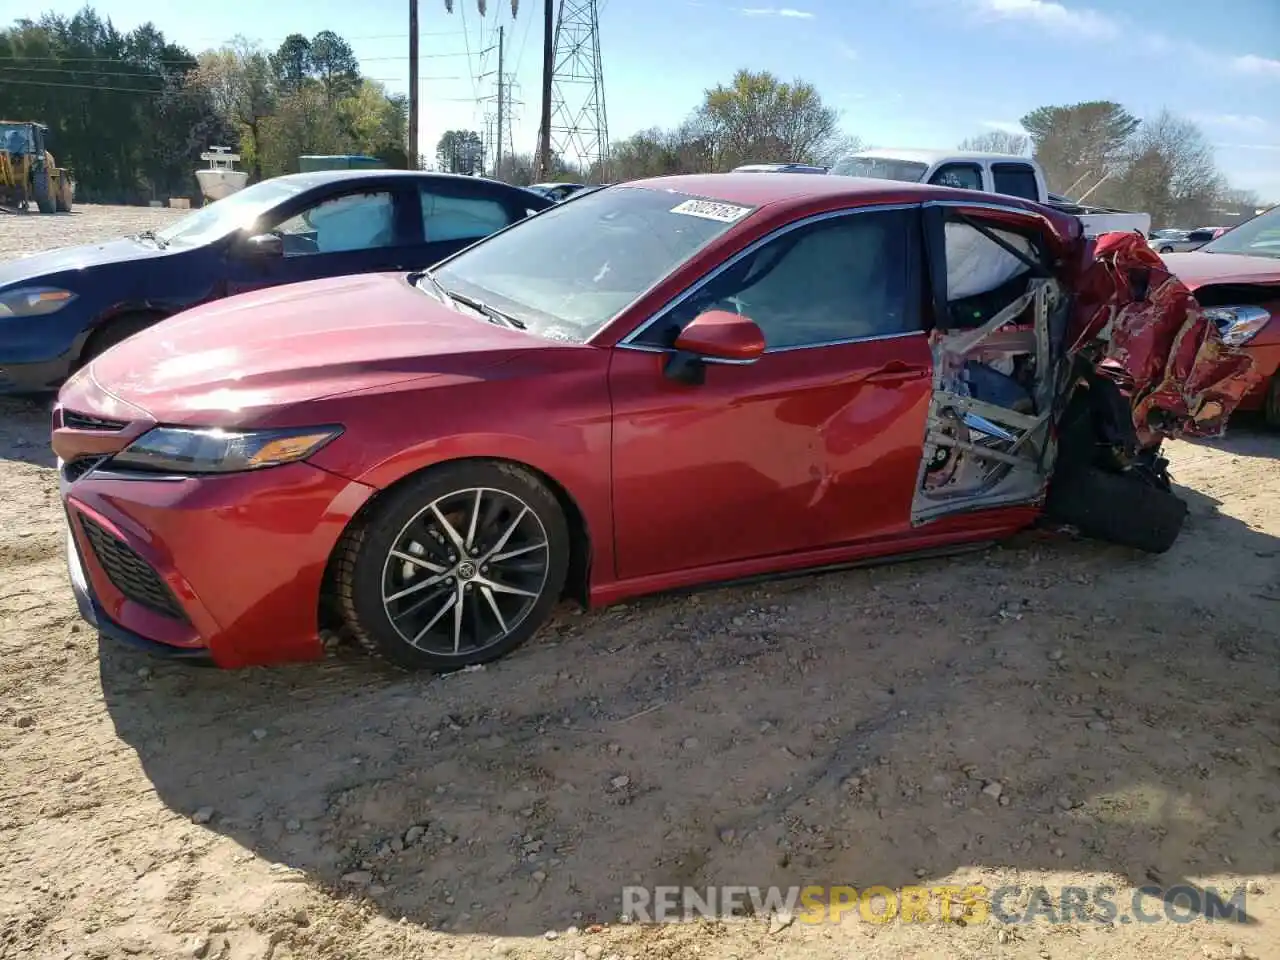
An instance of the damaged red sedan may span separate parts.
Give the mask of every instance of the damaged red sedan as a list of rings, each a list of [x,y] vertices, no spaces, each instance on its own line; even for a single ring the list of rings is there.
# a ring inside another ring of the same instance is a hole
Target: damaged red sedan
[[[606,188],[540,214],[419,274],[362,276],[294,285],[195,308],[115,346],[64,385],[54,415],[72,580],[82,613],[106,635],[156,651],[234,666],[320,657],[322,630],[344,633],[400,667],[448,670],[501,657],[530,637],[565,595],[593,605],[698,584],[948,551],[1014,534],[1047,511],[1091,534],[1158,551],[1171,545],[1184,517],[1159,455],[1162,436],[1215,433],[1251,384],[1250,359],[1228,345],[1140,236],[1104,236],[1095,249],[1073,217],[1013,198],[902,183],[813,176],[732,174],[662,178]]]

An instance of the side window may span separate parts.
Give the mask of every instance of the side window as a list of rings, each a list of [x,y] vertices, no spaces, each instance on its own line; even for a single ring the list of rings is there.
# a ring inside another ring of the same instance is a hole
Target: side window
[[[981,169],[973,164],[952,163],[941,166],[929,180],[930,184],[955,188],[982,191],[983,187]]]
[[[1206,243],[1213,238],[1213,231],[1200,230],[1190,232],[1186,238],[1189,242]]]
[[[914,332],[920,329],[919,293],[913,280],[917,232],[917,210],[897,210],[850,214],[814,223],[780,235],[732,265],[675,308],[643,341],[665,346],[698,314],[712,308],[739,312],[761,326],[768,349],[776,350]]]
[[[274,230],[283,237],[285,257],[291,257],[370,249],[392,246],[395,240],[393,199],[390,192],[371,192],[344,196],[323,201],[278,225]]]
[[[505,205],[501,201],[484,197],[467,197],[436,194],[424,188],[420,194],[425,238],[428,243],[432,242],[481,239],[506,227],[513,221]]]
[[[992,166],[993,181],[995,192],[1034,201],[1040,201],[1039,190],[1034,169],[1027,164],[1011,163],[999,163]]]

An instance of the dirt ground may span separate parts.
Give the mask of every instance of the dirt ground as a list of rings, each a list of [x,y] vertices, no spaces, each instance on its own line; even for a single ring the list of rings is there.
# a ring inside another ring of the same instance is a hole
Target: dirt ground
[[[1135,958],[1280,958],[1280,438],[1246,421],[1220,442],[1171,445],[1175,476],[1192,512],[1181,542],[1160,558],[1040,532],[983,553],[642,602],[581,615],[571,609],[509,661],[442,679],[396,674],[350,653],[300,668],[222,672],[157,662],[100,642],[77,618],[67,583],[45,408],[0,400],[0,957],[31,958],[203,957],[230,960],[435,957],[600,958]],[[654,925],[620,922],[624,885],[947,885],[1022,886],[1001,905],[1019,913],[1065,887],[1115,886],[1119,916],[1077,913],[1027,924],[867,922],[854,909],[841,924],[808,924],[792,915]],[[0,217],[0,258],[144,228],[171,212],[83,207],[67,217]],[[1151,924],[1130,914],[1138,886],[1246,888],[1245,919],[1206,921],[1191,905],[1139,899]]]

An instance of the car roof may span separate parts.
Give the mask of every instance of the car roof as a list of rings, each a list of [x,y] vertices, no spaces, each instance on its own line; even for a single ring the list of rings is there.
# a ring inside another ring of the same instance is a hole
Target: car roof
[[[1032,158],[1013,154],[965,151],[950,151],[938,149],[928,149],[906,148],[899,149],[887,148],[878,148],[853,153],[848,156],[860,158],[914,161],[930,165],[943,160],[1000,161],[1018,162],[1033,164]]]
[[[949,188],[899,181],[841,176],[816,176],[804,173],[782,172],[764,176],[749,172],[679,175],[642,179],[617,185],[614,189],[638,187],[708,198],[744,205],[759,206],[772,203],[793,204],[815,200],[829,200],[834,204],[844,201],[869,204],[883,198],[935,198],[940,194],[971,194],[973,191],[957,191]],[[1015,197],[1000,197],[1012,205],[1019,205]],[[984,194],[986,201],[992,200],[990,194]]]
[[[371,180],[387,178],[408,178],[427,181],[462,181],[496,183],[511,189],[520,190],[524,188],[514,187],[501,181],[458,174],[398,169],[336,169],[287,174],[272,179],[306,187],[310,187],[347,180]]]

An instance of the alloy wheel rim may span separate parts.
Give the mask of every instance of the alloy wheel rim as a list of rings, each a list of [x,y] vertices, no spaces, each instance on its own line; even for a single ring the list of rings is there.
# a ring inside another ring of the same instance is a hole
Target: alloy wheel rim
[[[412,647],[433,654],[460,657],[480,652],[503,641],[526,619],[543,592],[549,570],[549,545],[546,530],[536,511],[516,495],[495,488],[479,487],[457,490],[436,499],[415,514],[399,531],[385,560],[382,575],[382,601],[387,618],[402,639]]]

